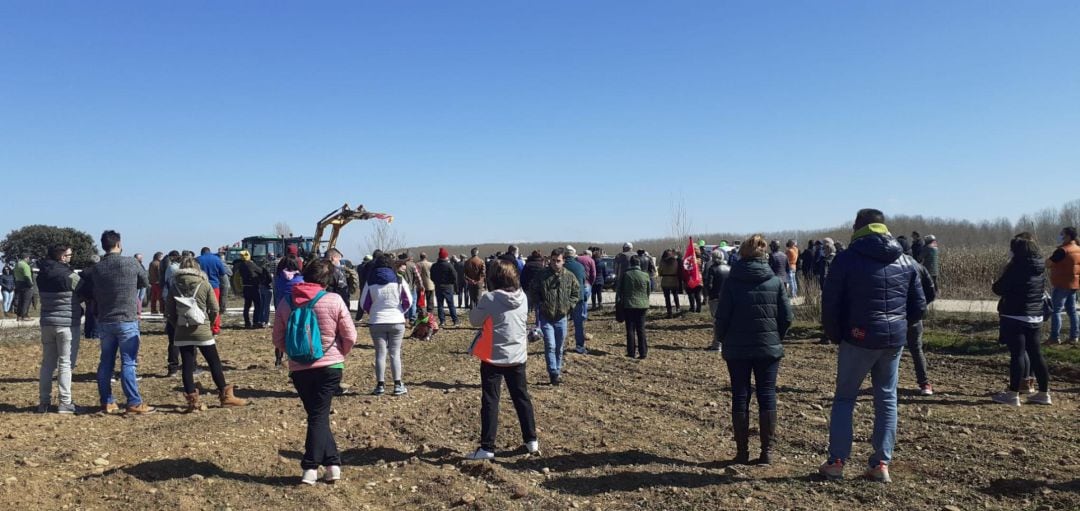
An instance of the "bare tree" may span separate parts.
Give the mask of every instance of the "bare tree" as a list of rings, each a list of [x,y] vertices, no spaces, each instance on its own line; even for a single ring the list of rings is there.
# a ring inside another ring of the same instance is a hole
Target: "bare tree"
[[[377,249],[387,252],[393,252],[405,247],[405,238],[388,222],[378,221],[374,223],[374,228],[367,237],[367,253],[372,253]]]
[[[282,237],[287,237],[292,235],[292,231],[289,225],[286,222],[280,221],[275,223],[274,229],[277,236]]]
[[[680,240],[686,240],[689,236],[692,230],[692,222],[689,217],[686,206],[684,197],[680,193],[679,199],[671,198],[671,209],[670,232],[673,238]]]

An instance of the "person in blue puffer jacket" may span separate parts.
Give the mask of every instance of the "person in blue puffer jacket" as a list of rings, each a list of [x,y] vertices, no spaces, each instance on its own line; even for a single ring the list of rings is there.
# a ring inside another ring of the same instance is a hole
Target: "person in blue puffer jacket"
[[[275,305],[275,311],[277,307],[288,307],[291,300],[291,293],[292,289],[296,284],[304,282],[301,270],[301,263],[297,256],[291,254],[279,260],[273,282]],[[281,367],[284,353],[275,348],[275,367]]]
[[[922,319],[926,309],[926,301],[916,266],[911,258],[903,257],[903,249],[887,230],[883,212],[873,209],[863,209],[858,212],[849,249],[837,254],[829,269],[822,295],[822,323],[826,336],[839,346],[836,388],[830,423],[829,458],[820,468],[821,473],[832,480],[841,478],[850,453],[853,434],[852,416],[859,389],[867,374],[871,375],[875,413],[874,429],[871,442],[874,451],[869,460],[868,478],[881,482],[891,482],[888,470],[895,441],[897,418],[897,374],[902,351],[907,341],[908,326]]]

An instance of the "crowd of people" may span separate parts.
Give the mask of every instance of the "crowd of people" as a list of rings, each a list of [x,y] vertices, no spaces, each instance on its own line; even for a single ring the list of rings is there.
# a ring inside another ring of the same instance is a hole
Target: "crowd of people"
[[[783,245],[756,234],[729,247],[726,241],[707,252],[704,244],[664,252],[658,261],[626,242],[609,272],[602,249],[593,246],[579,254],[571,245],[523,257],[515,245],[484,260],[474,248],[468,258],[440,249],[434,263],[423,253],[416,262],[406,253],[374,252],[355,268],[342,263],[342,254],[333,248],[321,258],[304,261],[292,245],[280,259],[271,254],[258,263],[246,252],[231,266],[211,250],[157,252],[146,270],[139,259],[122,256],[122,237],[113,230],[102,233],[103,258],[79,274],[70,268],[71,247],[57,244],[38,263],[37,285],[41,303],[40,412],[50,412],[54,374],[59,385],[58,413],[76,413],[71,396],[71,374],[77,360],[80,333],[101,339],[97,383],[103,413],[149,414],[155,411],[140,394],[137,374],[142,298],[148,297],[151,312],[164,314],[168,344],[167,375],[181,374],[188,413],[201,410],[195,382],[196,352],[203,354],[223,407],[246,406],[227,383],[216,344],[229,286],[242,289],[244,328],[269,328],[277,365],[287,358],[289,375],[308,417],[301,481],[315,485],[320,466],[331,483],[341,478],[340,457],[329,423],[332,399],[343,394],[342,371],[357,340],[357,327],[365,316],[374,348],[374,395],[387,394],[386,363],[389,358],[393,396],[407,395],[401,349],[408,329],[425,325],[427,340],[447,318],[456,326],[462,309],[477,332],[468,352],[480,360],[481,428],[479,447],[467,457],[479,460],[494,458],[500,390],[504,380],[520,423],[523,443],[529,452],[539,451],[534,412],[526,380],[527,342],[541,340],[550,385],[560,385],[571,334],[575,353],[588,353],[585,327],[590,311],[604,308],[602,290],[613,276],[615,320],[624,324],[627,358],[644,359],[648,357],[647,313],[658,276],[668,317],[681,312],[679,295],[686,292],[690,313],[702,313],[705,301],[714,334],[707,350],[720,353],[727,366],[731,388],[730,408],[737,463],[750,463],[750,399],[756,393],[760,437],[757,463],[770,464],[777,430],[777,382],[799,286],[814,281],[821,287],[821,321],[825,342],[839,344],[827,458],[818,471],[827,478],[841,478],[850,459],[855,401],[863,381],[870,376],[875,419],[865,476],[888,483],[897,425],[897,375],[905,346],[911,354],[921,394],[933,395],[921,343],[924,315],[937,293],[938,250],[933,236],[892,237],[881,211],[866,208],[857,213],[848,247],[829,238],[810,242],[801,253],[793,239]],[[1010,350],[1009,387],[992,401],[1018,407],[1023,393],[1030,404],[1050,405],[1049,374],[1041,354],[1040,325],[1047,316],[1052,320],[1050,343],[1060,343],[1061,311],[1070,317],[1069,342],[1078,342],[1075,295],[1080,286],[1080,246],[1075,228],[1065,227],[1057,248],[1045,259],[1032,234],[1020,233],[1010,241],[1010,260],[992,288],[999,295],[1000,339]],[[125,404],[121,409],[111,391],[117,353]],[[16,278],[27,273],[28,256],[11,271]],[[1047,269],[1052,292],[1044,295]]]

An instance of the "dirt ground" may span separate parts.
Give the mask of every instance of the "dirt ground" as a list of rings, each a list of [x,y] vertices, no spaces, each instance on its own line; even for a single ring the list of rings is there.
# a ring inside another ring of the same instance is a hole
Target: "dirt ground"
[[[305,427],[303,411],[283,369],[274,368],[268,330],[238,330],[235,317],[218,339],[228,378],[253,405],[242,409],[223,409],[207,399],[208,409],[190,416],[178,413],[182,398],[179,378],[164,378],[166,342],[161,322],[145,322],[139,371],[143,395],[160,413],[141,418],[95,414],[97,341],[84,341],[74,385],[75,400],[85,411],[78,416],[35,415],[40,348],[36,329],[5,330],[0,341],[0,505],[14,509],[390,509],[819,509],[826,507],[905,509],[1080,509],[1080,436],[1077,407],[1080,382],[1060,378],[1052,382],[1053,407],[1024,406],[1016,410],[991,404],[986,396],[1004,385],[1007,357],[929,354],[935,397],[917,396],[909,358],[902,365],[899,434],[892,471],[895,483],[887,486],[858,479],[869,452],[872,409],[865,394],[856,410],[856,441],[847,481],[826,482],[813,475],[824,457],[837,348],[799,339],[788,344],[780,375],[778,461],[769,467],[727,465],[732,454],[726,369],[720,355],[703,351],[712,332],[703,315],[664,319],[655,309],[649,319],[650,357],[642,362],[624,357],[623,329],[609,314],[593,314],[589,355],[568,354],[564,384],[547,386],[541,343],[530,345],[529,373],[542,454],[525,455],[512,406],[504,393],[496,462],[464,462],[461,457],[477,447],[479,431],[479,364],[464,353],[473,333],[464,327],[444,329],[432,342],[407,341],[404,351],[407,397],[371,397],[373,349],[365,328],[348,361],[345,380],[360,394],[334,399],[333,429],[343,456],[343,481],[336,485],[298,486]],[[815,333],[805,328],[794,331],[794,338],[813,338]],[[213,387],[208,373],[198,377],[203,388]]]

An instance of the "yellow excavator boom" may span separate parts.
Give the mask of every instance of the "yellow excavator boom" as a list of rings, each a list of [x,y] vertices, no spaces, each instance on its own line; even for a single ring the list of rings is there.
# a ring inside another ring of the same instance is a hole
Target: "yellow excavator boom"
[[[369,212],[361,205],[352,210],[346,202],[342,207],[331,212],[318,221],[312,243],[312,250],[317,258],[335,246],[342,228],[353,220],[381,219],[389,222],[393,222],[393,215],[382,213]],[[322,250],[321,241],[327,226],[331,229],[330,235],[328,240],[326,250]]]

